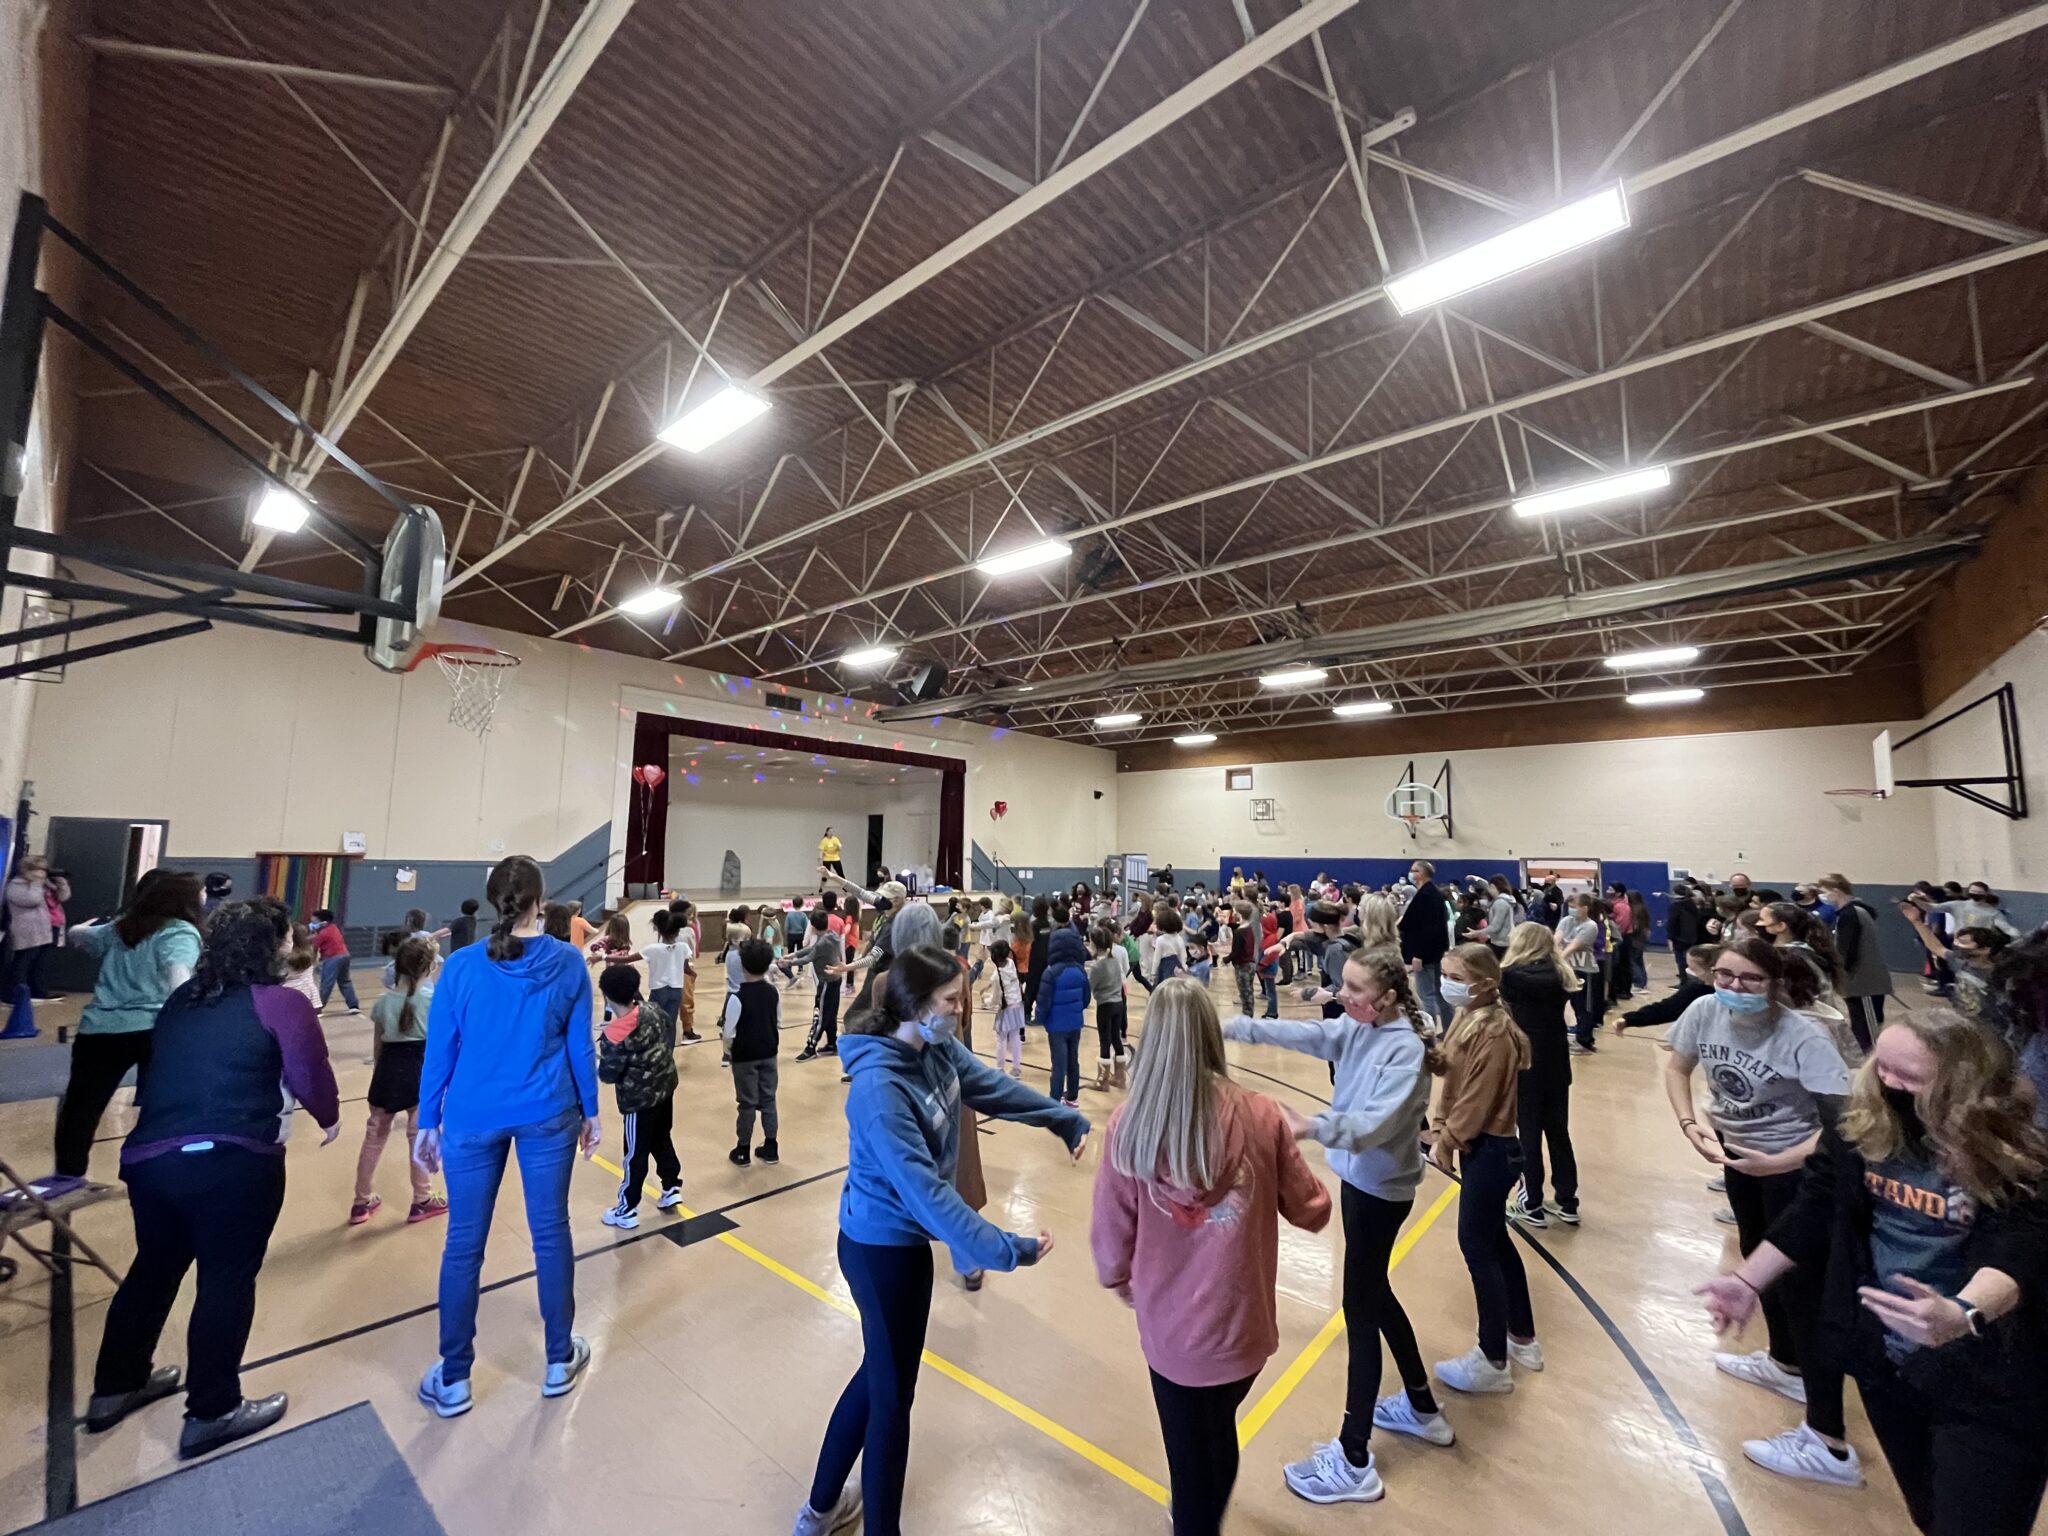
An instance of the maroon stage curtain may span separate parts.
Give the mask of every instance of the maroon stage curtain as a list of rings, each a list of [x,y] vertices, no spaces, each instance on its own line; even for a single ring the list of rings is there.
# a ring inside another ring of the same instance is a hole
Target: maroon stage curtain
[[[961,887],[965,852],[965,764],[964,760],[859,743],[849,744],[781,731],[642,713],[636,715],[632,764],[668,767],[668,742],[675,735],[690,735],[733,744],[932,769],[940,773],[940,823],[933,877],[938,883]],[[629,798],[624,879],[628,885],[662,885],[670,786],[665,782],[650,793],[633,784]]]

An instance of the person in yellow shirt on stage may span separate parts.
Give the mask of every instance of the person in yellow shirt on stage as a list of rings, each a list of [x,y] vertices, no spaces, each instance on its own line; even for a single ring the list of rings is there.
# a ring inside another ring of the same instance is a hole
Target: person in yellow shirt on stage
[[[844,875],[841,840],[834,834],[831,827],[827,825],[819,843],[820,863],[835,874]]]

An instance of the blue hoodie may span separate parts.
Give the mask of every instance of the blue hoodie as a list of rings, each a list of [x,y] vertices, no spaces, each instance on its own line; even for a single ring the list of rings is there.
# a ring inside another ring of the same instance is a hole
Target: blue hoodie
[[[1080,935],[1070,927],[1061,927],[1051,934],[1048,950],[1048,964],[1038,985],[1034,1021],[1050,1034],[1079,1033],[1092,992],[1087,973],[1087,952]]]
[[[963,1101],[981,1114],[1051,1129],[1072,1149],[1088,1134],[1090,1121],[985,1065],[955,1039],[920,1049],[888,1035],[842,1035],[838,1042],[839,1057],[853,1081],[848,1094],[849,1162],[839,1215],[840,1231],[856,1242],[878,1246],[918,1246],[934,1239],[946,1243],[961,1273],[984,1269],[1006,1272],[1037,1260],[1038,1239],[1004,1232],[966,1205],[953,1186]]]
[[[420,1087],[419,1128],[478,1134],[547,1122],[576,1107],[585,1119],[598,1115],[590,974],[583,956],[566,943],[544,935],[526,938],[518,958],[493,962],[484,943],[460,949],[445,962],[430,1005],[428,1039]]]

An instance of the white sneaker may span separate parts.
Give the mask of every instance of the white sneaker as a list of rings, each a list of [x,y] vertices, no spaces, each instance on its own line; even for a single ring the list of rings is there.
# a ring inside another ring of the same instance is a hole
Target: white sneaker
[[[1745,1456],[1755,1464],[1785,1476],[1845,1487],[1861,1487],[1865,1482],[1854,1447],[1848,1448],[1846,1456],[1838,1458],[1824,1440],[1804,1423],[1768,1439],[1744,1441],[1742,1447]]]
[[[657,1207],[662,1210],[670,1210],[681,1204],[683,1197],[683,1189],[681,1182],[663,1189],[657,1200]]]
[[[1437,1363],[1433,1369],[1438,1379],[1455,1390],[1468,1393],[1508,1393],[1515,1387],[1509,1365],[1494,1365],[1476,1345],[1464,1355]]]
[[[1315,1445],[1307,1460],[1285,1466],[1283,1475],[1290,1491],[1310,1502],[1325,1505],[1347,1502],[1374,1502],[1384,1497],[1384,1486],[1371,1457],[1364,1468],[1354,1467],[1343,1451],[1339,1440]]]
[[[1533,1372],[1541,1372],[1544,1368],[1544,1358],[1539,1342],[1533,1339],[1525,1343],[1518,1342],[1510,1336],[1507,1346],[1510,1363]]]
[[[827,1536],[850,1525],[861,1516],[861,1491],[858,1482],[849,1482],[829,1513],[819,1513],[807,1503],[798,1511],[792,1536]]]
[[[1802,1380],[1779,1366],[1765,1349],[1746,1354],[1715,1353],[1713,1357],[1717,1369],[1738,1379],[1764,1388],[1803,1406],[1806,1402],[1806,1391]]]
[[[1714,1218],[1717,1223],[1730,1226],[1738,1226],[1738,1220],[1730,1207],[1725,1206],[1714,1213]]]
[[[1416,1410],[1405,1391],[1398,1391],[1378,1400],[1375,1405],[1373,1421],[1376,1428],[1421,1439],[1432,1445],[1447,1447],[1455,1443],[1455,1432],[1442,1411],[1425,1416]]]
[[[1725,1176],[1718,1175],[1708,1181],[1706,1187],[1711,1193],[1725,1194],[1726,1190]]]
[[[610,1227],[628,1231],[637,1229],[639,1223],[638,1210],[622,1211],[615,1206],[606,1208],[601,1215],[601,1222]]]

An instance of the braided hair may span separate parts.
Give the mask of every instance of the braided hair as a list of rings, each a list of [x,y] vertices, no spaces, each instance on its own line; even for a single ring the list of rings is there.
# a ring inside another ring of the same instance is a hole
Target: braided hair
[[[545,888],[541,871],[535,859],[523,854],[507,856],[494,866],[487,880],[486,897],[497,915],[488,939],[487,954],[493,962],[518,959],[524,951],[524,941],[511,931],[543,897]]]

